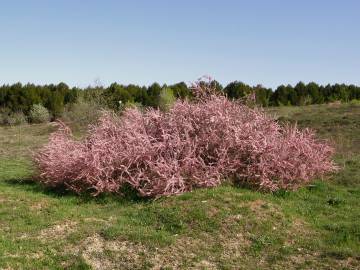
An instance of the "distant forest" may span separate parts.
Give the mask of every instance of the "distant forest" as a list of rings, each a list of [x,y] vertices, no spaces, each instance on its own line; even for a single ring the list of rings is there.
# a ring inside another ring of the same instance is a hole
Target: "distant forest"
[[[71,88],[64,83],[44,85],[25,84],[18,83],[11,85],[4,85],[0,87],[0,111],[21,112],[27,116],[34,104],[40,104],[47,108],[53,118],[59,117],[67,104],[75,103],[80,96],[87,100],[95,100],[105,107],[116,110],[120,109],[121,104],[134,103],[144,106],[158,107],[159,103],[159,97],[163,88],[171,89],[174,97],[183,99],[192,97],[191,91],[186,83],[182,82],[172,85],[162,85],[155,83],[147,87],[134,85],[123,85],[114,83],[107,87],[89,87],[84,89],[76,88]],[[229,99],[238,99],[244,97],[249,94],[255,92],[256,96],[256,103],[264,107],[271,106],[285,106],[292,105],[294,106],[327,103],[337,101],[347,102],[356,99],[360,99],[360,87],[355,85],[337,84],[323,86],[313,82],[306,84],[299,82],[295,86],[287,85],[282,85],[278,87],[274,91],[270,88],[266,88],[260,85],[254,86],[250,86],[242,82],[236,81],[230,83],[225,87],[216,81],[212,81],[217,90],[226,94]]]

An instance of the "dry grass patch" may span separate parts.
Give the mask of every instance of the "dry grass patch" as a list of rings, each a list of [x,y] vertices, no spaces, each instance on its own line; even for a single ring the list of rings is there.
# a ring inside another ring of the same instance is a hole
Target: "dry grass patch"
[[[79,246],[68,248],[66,252],[79,254],[89,266],[95,269],[151,269],[155,270],[166,269],[218,269],[218,264],[219,258],[211,254],[214,245],[221,247],[220,254],[220,260],[228,260],[233,261],[240,257],[245,255],[245,252],[250,244],[249,240],[241,233],[228,240],[225,236],[216,237],[202,234],[201,239],[186,236],[180,237],[173,244],[163,248],[157,248],[149,247],[139,243],[134,243],[127,241],[119,240],[109,241],[96,234],[86,238]]]
[[[75,231],[76,229],[77,222],[71,221],[63,221],[65,222],[58,223],[52,226],[47,228],[40,231],[38,238],[42,241],[46,241],[59,239],[64,238]]]
[[[101,269],[137,269],[137,266],[142,264],[143,258],[141,254],[146,254],[149,252],[147,248],[140,244],[134,244],[130,242],[126,241],[108,241],[96,234],[86,238],[81,244],[78,250],[78,252],[87,264],[91,266],[94,270]]]

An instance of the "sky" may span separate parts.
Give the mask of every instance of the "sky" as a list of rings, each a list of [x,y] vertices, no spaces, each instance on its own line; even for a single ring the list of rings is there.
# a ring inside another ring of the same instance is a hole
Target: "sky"
[[[99,82],[106,86],[113,82],[148,85],[154,82],[170,84],[182,81],[191,82],[203,75],[209,75],[224,85],[235,80],[242,81],[251,85],[261,84],[273,88],[281,84],[314,81],[321,84],[334,83],[360,84],[360,1],[355,0],[175,0],[44,0],[0,0],[0,84],[10,84],[16,82],[42,84],[64,82],[71,86],[85,87]]]

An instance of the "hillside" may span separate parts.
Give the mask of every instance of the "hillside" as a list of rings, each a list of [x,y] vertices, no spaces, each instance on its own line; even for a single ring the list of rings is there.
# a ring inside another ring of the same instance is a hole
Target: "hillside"
[[[212,189],[200,190],[182,195],[152,200],[140,199],[130,193],[123,198],[112,196],[102,196],[97,198],[77,196],[71,193],[45,189],[32,181],[33,168],[31,164],[30,152],[46,142],[49,134],[54,128],[49,124],[28,125],[0,128],[0,269],[270,269],[359,269],[360,261],[360,143],[360,105],[342,104],[330,104],[299,107],[281,107],[268,109],[282,122],[295,122],[302,127],[310,127],[318,131],[319,136],[330,140],[337,148],[336,162],[342,169],[324,181],[317,180],[311,185],[294,192],[278,192],[274,194],[266,194],[244,188],[227,185]]]

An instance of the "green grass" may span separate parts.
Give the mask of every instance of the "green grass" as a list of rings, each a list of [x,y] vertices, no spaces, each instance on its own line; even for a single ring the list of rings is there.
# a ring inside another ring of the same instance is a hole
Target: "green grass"
[[[297,122],[299,126],[315,128],[321,137],[329,139],[337,148],[336,162],[344,169],[324,181],[317,180],[311,185],[294,192],[278,192],[272,195],[227,185],[212,189],[200,190],[178,196],[149,200],[139,199],[130,194],[124,198],[109,195],[95,198],[46,189],[32,181],[33,169],[29,153],[45,142],[52,127],[47,125],[26,126],[0,129],[0,269],[296,269],[360,269],[360,105],[322,105],[295,108],[284,107],[276,109],[280,121]]]

